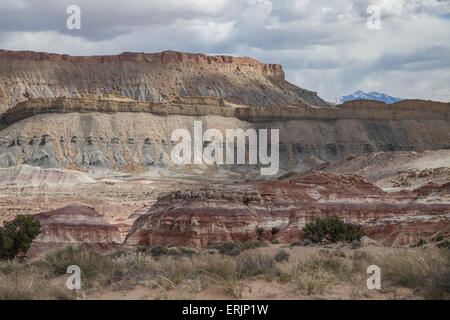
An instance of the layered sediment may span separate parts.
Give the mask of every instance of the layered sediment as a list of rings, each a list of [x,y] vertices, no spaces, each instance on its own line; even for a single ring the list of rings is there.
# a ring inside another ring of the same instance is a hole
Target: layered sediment
[[[341,160],[351,156],[377,152],[438,150],[449,148],[450,134],[449,103],[419,101],[405,101],[389,105],[377,102],[357,101],[333,107],[320,107],[299,103],[286,107],[250,107],[229,102],[223,99],[204,97],[179,97],[167,102],[142,102],[123,97],[106,95],[71,98],[39,98],[20,103],[0,116],[0,168],[25,164],[51,168],[66,168],[80,170],[139,168],[143,171],[156,167],[169,167],[173,165],[170,158],[170,153],[174,143],[171,139],[171,133],[178,128],[188,129],[193,136],[193,121],[203,121],[203,129],[216,128],[225,136],[226,129],[278,129],[280,133],[280,167],[288,169],[293,167],[308,168],[330,160]]]
[[[329,105],[314,92],[296,86],[284,80],[284,73],[280,65],[263,63],[247,57],[239,58],[228,56],[212,56],[170,51],[158,53],[136,53],[126,52],[118,55],[104,56],[74,56],[28,51],[12,51],[0,50],[0,113],[14,106],[19,102],[35,97],[57,97],[66,96],[73,97],[89,94],[118,94],[142,101],[166,101],[179,96],[209,96],[223,98],[233,102],[256,106],[283,106],[299,101],[324,106]]]
[[[79,205],[73,205],[47,212],[43,212],[35,215],[34,218],[41,223],[41,232],[33,242],[28,252],[28,256],[32,257],[45,254],[49,250],[66,246],[82,246],[88,249],[103,253],[107,253],[118,249],[122,242],[121,234],[118,228],[110,223],[99,213],[90,207]]]
[[[359,176],[349,175],[344,176],[328,174],[318,172],[305,177],[295,178],[288,182],[277,181],[229,187],[211,187],[175,192],[161,198],[148,212],[137,219],[125,241],[124,246],[129,247],[163,244],[186,245],[196,247],[203,247],[220,242],[230,241],[241,242],[252,240],[279,240],[286,243],[303,239],[303,227],[317,217],[321,218],[336,215],[348,222],[358,225],[364,234],[386,246],[415,244],[421,239],[427,239],[440,235],[444,238],[450,237],[450,193],[447,185],[434,185],[427,193],[422,190],[392,194],[384,192]],[[435,198],[437,191],[441,197]]]

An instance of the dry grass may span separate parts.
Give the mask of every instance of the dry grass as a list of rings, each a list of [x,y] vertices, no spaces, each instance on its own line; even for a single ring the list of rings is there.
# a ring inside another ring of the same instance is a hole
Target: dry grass
[[[395,284],[413,289],[427,299],[450,299],[450,250],[444,249],[413,250],[409,249],[398,249],[378,257],[379,265],[382,271],[382,277],[390,281]]]
[[[259,248],[233,256],[210,254],[210,250],[199,250],[196,254],[152,257],[147,251],[134,251],[120,252],[107,256],[103,256],[78,248],[67,248],[49,253],[43,260],[32,263],[13,261],[0,262],[0,299],[78,299],[91,296],[93,292],[104,290],[130,290],[137,285],[147,287],[149,291],[158,293],[144,298],[163,299],[195,299],[199,293],[209,289],[217,290],[231,298],[241,298],[246,287],[250,289],[253,280],[275,282],[286,288],[286,292],[296,292],[298,297],[317,296],[326,297],[328,292],[337,286],[346,288],[344,296],[351,299],[371,298],[365,286],[367,265],[375,264],[381,267],[382,274],[382,287],[389,296],[384,298],[397,299],[397,288],[409,288],[414,290],[417,295],[427,299],[449,299],[449,250],[432,248],[422,249],[385,249],[370,253],[360,250],[354,250],[352,254],[345,254],[339,250],[319,250],[311,256],[296,255],[291,252],[289,260],[275,261],[272,248]],[[79,265],[82,270],[82,291],[71,291],[65,288],[66,268],[72,264]]]

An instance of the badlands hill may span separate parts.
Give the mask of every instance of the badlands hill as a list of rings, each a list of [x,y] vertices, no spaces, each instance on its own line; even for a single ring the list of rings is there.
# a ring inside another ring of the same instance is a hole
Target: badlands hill
[[[210,96],[224,98],[230,101],[255,106],[283,106],[299,101],[325,106],[329,105],[314,93],[291,84],[284,79],[284,72],[279,64],[266,64],[250,58],[237,58],[229,56],[211,56],[170,51],[152,54],[127,52],[118,55],[104,56],[74,56],[26,51],[12,51],[0,50],[0,112],[4,111],[20,102],[33,97],[55,97],[66,96],[70,97],[88,94],[118,94],[141,101],[166,101],[179,96]]]
[[[333,107],[321,107],[298,102],[286,107],[250,107],[229,102],[223,99],[207,97],[178,97],[165,102],[146,102],[133,100],[129,98],[109,95],[101,96],[90,95],[73,98],[39,98],[20,103],[0,116],[0,167],[8,167],[25,164],[50,168],[65,168],[81,170],[106,169],[145,169],[171,166],[170,153],[174,142],[170,141],[173,129],[186,128],[192,131],[194,120],[203,120],[203,129],[218,128],[224,135],[227,128],[280,129],[280,159],[282,167],[310,168],[330,160],[342,160],[352,156],[382,151],[412,151],[435,150],[450,148],[450,104],[429,101],[413,100],[404,101],[389,105],[374,101],[353,101]]]

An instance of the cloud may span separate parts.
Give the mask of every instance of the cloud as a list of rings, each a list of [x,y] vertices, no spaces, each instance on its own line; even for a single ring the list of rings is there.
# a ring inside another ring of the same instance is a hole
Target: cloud
[[[426,0],[354,0],[348,1],[312,0],[131,0],[126,2],[117,0],[40,0],[3,0],[0,4],[0,48],[15,50],[32,50],[65,53],[77,55],[114,54],[125,51],[152,52],[168,49],[211,54],[229,54],[237,56],[249,56],[271,63],[280,63],[284,66],[288,80],[302,87],[319,92],[321,96],[327,99],[352,92],[358,89],[381,91],[398,97],[432,99],[450,101],[450,1]],[[72,4],[80,5],[82,18],[81,30],[70,30],[66,28],[66,8]],[[368,5],[378,5],[381,10],[381,30],[369,30],[366,26]]]

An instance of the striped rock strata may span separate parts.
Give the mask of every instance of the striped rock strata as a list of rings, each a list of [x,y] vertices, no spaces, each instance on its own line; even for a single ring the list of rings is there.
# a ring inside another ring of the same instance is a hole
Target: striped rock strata
[[[320,173],[315,173],[310,176],[292,179],[288,182],[277,181],[230,187],[213,187],[190,191],[177,191],[161,198],[148,212],[137,219],[124,243],[124,247],[133,247],[142,245],[169,244],[203,247],[219,242],[230,241],[243,242],[249,240],[278,240],[288,242],[302,239],[302,228],[315,217],[323,217],[337,215],[346,221],[359,225],[365,235],[386,245],[405,245],[416,243],[421,238],[425,239],[442,234],[447,239],[450,235],[450,193],[448,185],[423,187],[413,192],[386,193],[358,176],[350,175],[342,176]]]

